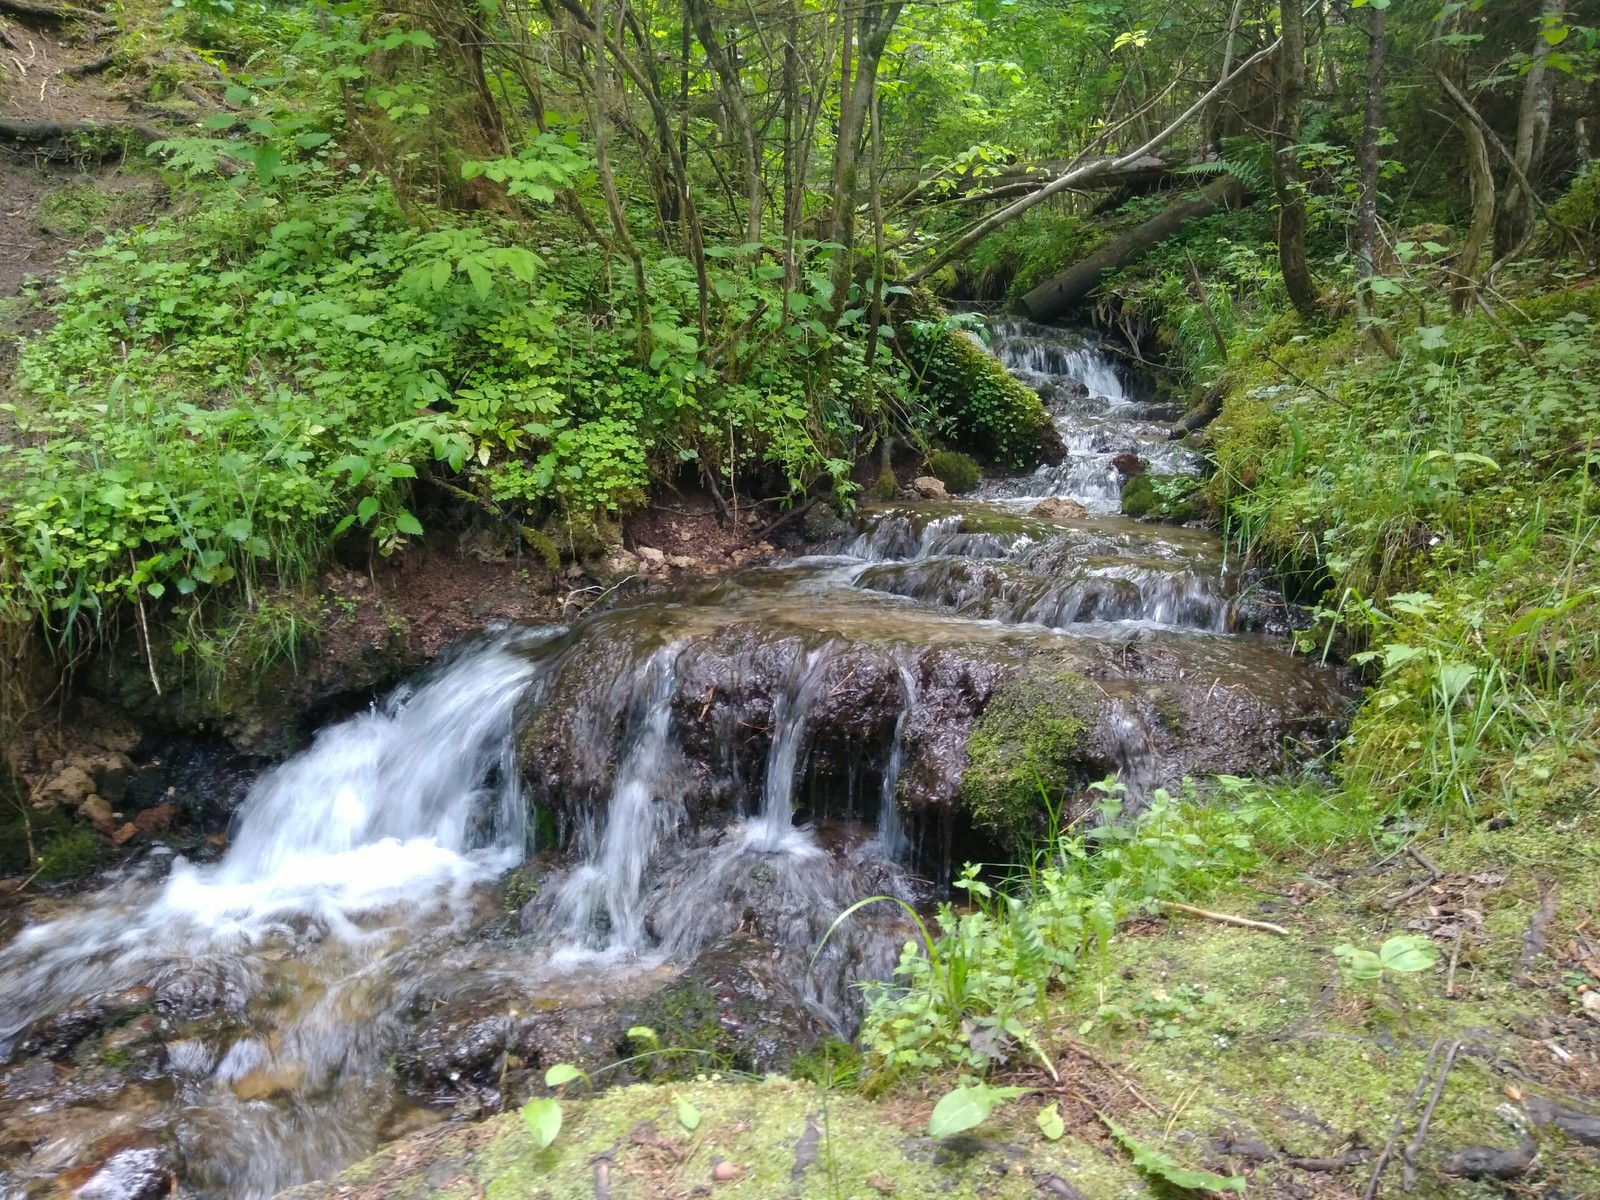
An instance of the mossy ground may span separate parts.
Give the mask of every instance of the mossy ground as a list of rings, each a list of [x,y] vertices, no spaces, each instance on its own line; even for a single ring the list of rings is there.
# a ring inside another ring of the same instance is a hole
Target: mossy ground
[[[832,1089],[779,1078],[631,1086],[565,1102],[566,1124],[552,1148],[539,1152],[515,1113],[482,1125],[445,1127],[392,1145],[336,1180],[288,1193],[299,1200],[327,1197],[593,1197],[601,1164],[613,1198],[721,1195],[730,1198],[1035,1197],[1055,1175],[1088,1200],[1175,1194],[1145,1180],[1107,1134],[1101,1114],[1187,1165],[1244,1177],[1246,1197],[1332,1198],[1359,1195],[1398,1115],[1407,1112],[1398,1145],[1410,1143],[1424,1103],[1406,1108],[1435,1040],[1461,1044],[1419,1151],[1413,1197],[1503,1197],[1505,1184],[1467,1181],[1440,1173],[1445,1158],[1466,1146],[1516,1146],[1521,1101],[1534,1096],[1580,1105],[1600,1091],[1600,1023],[1583,1014],[1573,987],[1576,937],[1600,902],[1600,815],[1590,812],[1564,831],[1530,825],[1464,831],[1415,845],[1441,876],[1406,903],[1384,906],[1431,874],[1396,841],[1380,850],[1365,842],[1313,857],[1285,849],[1271,866],[1205,901],[1212,909],[1281,924],[1290,937],[1178,915],[1126,925],[1065,991],[1052,991],[1041,1040],[1061,1074],[1055,1081],[1023,1056],[997,1069],[994,1081],[1034,1088],[969,1134],[941,1143],[925,1136],[931,1106],[954,1080],[933,1075],[885,1079],[863,1092],[859,1075]],[[1452,997],[1445,996],[1448,952],[1431,971],[1374,985],[1343,981],[1330,949],[1343,941],[1373,946],[1397,931],[1427,931],[1448,948],[1454,926],[1464,930]],[[1600,1152],[1538,1129],[1538,1157],[1516,1184],[1516,1195],[1600,1196]],[[1552,884],[1561,889],[1543,952],[1522,964],[1528,922]],[[1068,1128],[1060,1142],[1044,1138],[1035,1118],[1048,1103],[1057,1103]],[[1343,1170],[1306,1169],[1261,1158],[1330,1159],[1349,1153]],[[1401,1161],[1384,1174],[1379,1196],[1400,1195]],[[714,1184],[711,1171],[719,1159],[739,1166],[737,1180]],[[702,1116],[693,1133],[676,1116],[680,1096]]]

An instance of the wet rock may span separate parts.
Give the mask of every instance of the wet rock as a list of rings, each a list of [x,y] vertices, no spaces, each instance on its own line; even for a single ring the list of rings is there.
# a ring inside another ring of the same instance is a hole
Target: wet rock
[[[604,582],[614,583],[631,576],[639,574],[642,565],[639,556],[619,546],[607,556],[603,563]]]
[[[911,488],[921,498],[931,500],[944,500],[949,498],[947,490],[943,482],[932,476],[919,476],[912,480]]]
[[[1447,1157],[1440,1166],[1441,1172],[1447,1175],[1476,1179],[1492,1178],[1509,1181],[1527,1171],[1537,1153],[1537,1144],[1532,1137],[1524,1137],[1518,1146],[1510,1149],[1483,1146],[1467,1147]]]
[[[149,987],[135,987],[95,997],[34,1023],[18,1039],[17,1050],[21,1055],[40,1056],[60,1060],[70,1057],[80,1044],[110,1027],[149,1011],[155,1004],[155,994]]]
[[[666,556],[664,552],[654,547],[638,546],[636,552],[642,565],[647,569],[663,568],[666,564]]]
[[[802,519],[802,527],[807,540],[813,544],[829,544],[838,542],[851,533],[851,526],[827,503],[818,503],[811,506]]]
[[[1125,478],[1136,476],[1144,473],[1147,467],[1137,454],[1130,451],[1117,454],[1111,461],[1112,467]]]
[[[1052,520],[1060,519],[1079,520],[1088,517],[1087,509],[1080,503],[1067,497],[1049,497],[1042,500],[1030,510],[1029,516],[1037,519]]]
[[[126,1147],[113,1153],[67,1194],[74,1200],[155,1200],[172,1194],[178,1165],[171,1151],[163,1146]]]

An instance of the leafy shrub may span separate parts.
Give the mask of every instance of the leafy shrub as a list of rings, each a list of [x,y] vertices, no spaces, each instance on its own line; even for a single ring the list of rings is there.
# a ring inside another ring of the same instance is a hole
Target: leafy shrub
[[[940,451],[929,457],[928,464],[930,472],[943,483],[950,493],[960,494],[972,491],[979,483],[980,471],[977,462],[969,456],[955,451]]]

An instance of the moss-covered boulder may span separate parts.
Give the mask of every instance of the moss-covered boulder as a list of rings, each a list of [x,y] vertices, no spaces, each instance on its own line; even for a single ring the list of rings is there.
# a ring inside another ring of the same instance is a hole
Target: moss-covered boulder
[[[1136,474],[1126,480],[1121,499],[1123,515],[1138,518],[1150,518],[1179,523],[1194,519],[1197,510],[1192,496],[1200,482],[1191,476]]]
[[[1046,799],[1051,805],[1088,782],[1090,766],[1085,757],[1087,736],[1098,715],[1092,683],[1068,670],[1047,667],[1025,671],[998,687],[967,742],[969,765],[962,779],[961,797],[977,826],[1009,843],[1023,838],[1044,816]]]
[[[1024,1101],[999,1112],[979,1136],[929,1139],[919,1107],[881,1104],[774,1076],[760,1083],[704,1082],[613,1088],[592,1099],[564,1100],[562,1127],[550,1147],[540,1150],[517,1112],[477,1125],[444,1125],[395,1143],[335,1178],[282,1192],[279,1200],[581,1200],[647,1200],[676,1195],[713,1195],[723,1200],[897,1196],[973,1200],[1033,1200],[1043,1194],[1041,1179],[1072,1179],[1076,1194],[1100,1198],[1147,1195],[1134,1170],[1073,1135],[1051,1143],[1039,1133],[1034,1118],[1043,1101]]]
[[[929,471],[942,482],[949,493],[957,495],[972,491],[977,486],[980,479],[980,469],[978,463],[970,456],[954,451],[941,451],[931,455],[928,461]]]

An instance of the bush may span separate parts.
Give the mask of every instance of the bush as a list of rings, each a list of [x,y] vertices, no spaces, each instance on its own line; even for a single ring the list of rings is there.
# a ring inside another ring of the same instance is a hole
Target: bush
[[[968,455],[953,451],[941,451],[932,455],[928,461],[929,471],[942,482],[951,494],[960,494],[972,491],[978,484],[980,476],[979,464]]]

